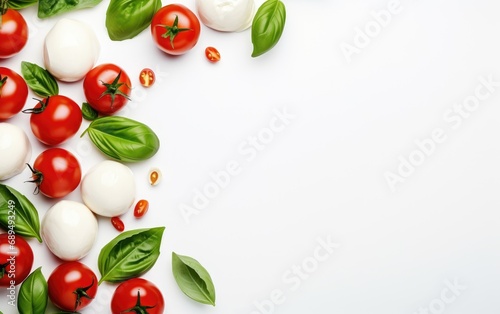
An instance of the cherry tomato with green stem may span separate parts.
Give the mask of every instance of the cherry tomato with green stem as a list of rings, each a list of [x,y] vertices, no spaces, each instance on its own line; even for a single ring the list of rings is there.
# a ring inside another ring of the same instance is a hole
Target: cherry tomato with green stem
[[[198,17],[189,9],[185,6],[180,4],[170,4],[161,8],[154,14],[150,27],[153,40],[159,49],[171,55],[180,55],[185,53],[194,47],[198,41],[201,29]]]
[[[2,233],[0,236],[0,287],[11,287],[20,284],[30,273],[33,265],[34,255],[29,243],[22,237],[13,233]]]
[[[161,292],[157,286],[148,280],[141,278],[134,278],[123,282],[117,287],[112,297],[111,304],[111,308],[112,314],[127,313],[137,313],[160,314],[164,313],[164,299]]]
[[[68,151],[62,148],[49,148],[38,155],[34,162],[33,167],[29,166],[32,172],[32,181],[28,181],[36,184],[35,193],[41,192],[44,195],[50,198],[60,198],[66,196],[77,188],[81,180],[81,167],[76,157]]]
[[[38,101],[34,108],[23,110],[23,113],[27,113],[31,114],[30,121],[31,130],[37,139],[41,142],[47,145],[52,146],[58,145],[66,141],[77,133],[81,125],[83,118],[82,112],[77,103],[68,97],[61,95],[54,95]]]
[[[11,69],[4,67],[0,67],[0,121],[8,119],[17,114],[21,111],[25,104],[28,96],[28,87],[23,77]]]
[[[7,8],[7,1],[1,0],[0,5],[0,58],[9,58],[20,52],[26,45],[28,38],[28,26],[23,16],[16,10]]]
[[[98,279],[94,272],[87,266],[77,261],[71,261],[69,262],[65,262],[56,267],[50,275],[47,281],[48,287],[48,294],[50,299],[55,306],[64,311],[73,312],[80,310],[90,304],[96,295],[98,287]]]
[[[129,76],[122,68],[117,65],[108,63],[97,66],[90,70],[85,77],[83,82],[84,92],[87,101],[92,108],[102,115],[111,115],[124,107],[130,99],[132,85]]]

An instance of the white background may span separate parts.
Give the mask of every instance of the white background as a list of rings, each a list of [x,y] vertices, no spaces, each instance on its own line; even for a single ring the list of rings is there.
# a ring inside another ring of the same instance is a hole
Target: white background
[[[170,58],[155,47],[147,30],[132,40],[113,42],[108,39],[104,23],[107,0],[92,9],[63,15],[85,21],[97,32],[101,45],[99,63],[112,62],[124,67],[134,81],[133,101],[120,114],[149,124],[161,138],[160,152],[150,160],[130,165],[137,179],[138,198],[150,200],[150,211],[139,221],[130,212],[123,217],[127,229],[166,225],[160,257],[153,269],[143,276],[159,286],[166,300],[166,313],[268,314],[273,313],[409,314],[427,310],[431,313],[499,313],[500,235],[498,218],[500,173],[499,87],[457,126],[444,118],[455,104],[462,104],[481,84],[481,77],[500,82],[499,3],[493,0],[467,1],[402,0],[387,25],[377,30],[372,13],[387,9],[390,1],[308,1],[286,0],[287,14],[286,30],[276,48],[259,58],[251,58],[250,30],[239,33],[220,33],[204,27],[198,45],[186,55]],[[217,307],[197,304],[182,294],[171,275],[171,251],[196,258],[210,271],[217,290]],[[0,63],[19,72],[21,60],[42,64],[42,47],[45,34],[60,17],[39,21],[34,8],[21,11],[30,25],[29,45],[18,55]],[[233,160],[240,171],[199,213],[186,220],[180,212],[181,203],[192,207],[195,194],[214,182],[210,174],[220,172]],[[400,158],[419,155],[416,141],[428,139],[436,128],[443,131],[447,140],[436,144],[431,153],[392,190],[384,175],[388,172],[399,175]],[[258,151],[253,160],[239,148],[249,148],[249,136],[269,135],[269,123],[276,118],[276,110],[289,112],[294,118]],[[104,157],[91,145],[87,137],[76,137],[62,146],[77,154],[84,172]],[[24,182],[29,176],[29,170],[5,182],[29,196],[42,216],[54,201],[32,193],[33,186]],[[92,252],[81,260],[96,271],[99,249],[118,234],[106,219],[99,219],[99,237]],[[36,254],[34,269],[40,265],[46,278],[58,262],[44,245],[29,240]],[[82,313],[106,313],[114,285],[101,284],[96,301]],[[371,24],[373,36],[348,61],[340,45],[355,45],[356,34]],[[28,116],[21,114],[9,121],[26,129],[34,149],[32,160],[44,149],[30,133]],[[155,70],[159,81],[149,89],[142,88],[138,81],[139,71],[146,66]],[[61,94],[69,95],[79,103],[84,101],[81,82],[60,85]],[[336,242],[339,246],[317,263],[318,239]],[[159,186],[148,187],[147,172],[152,167],[162,168],[163,180]],[[210,64],[204,57],[205,46],[217,46],[223,58],[218,64]],[[2,292],[0,308],[5,313],[15,313]],[[271,294],[282,291],[278,304],[270,303]],[[448,287],[455,282],[461,287],[456,294]],[[77,190],[66,199],[81,200]],[[292,274],[299,266],[307,277]],[[195,10],[194,1],[183,1],[189,7]],[[25,107],[32,107],[36,102],[30,99]]]

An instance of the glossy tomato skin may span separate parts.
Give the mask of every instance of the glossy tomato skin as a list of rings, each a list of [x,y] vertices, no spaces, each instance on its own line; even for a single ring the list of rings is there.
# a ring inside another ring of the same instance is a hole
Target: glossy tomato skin
[[[164,300],[160,290],[154,283],[142,278],[133,278],[122,283],[116,288],[111,301],[111,310],[113,314],[126,313],[141,313],[143,312],[131,310],[137,305],[138,293],[140,294],[140,306],[144,308],[149,314],[160,314],[164,313]]]
[[[90,106],[102,115],[109,115],[113,114],[124,107],[130,98],[131,90],[131,81],[127,73],[122,68],[114,64],[109,63],[99,65],[88,72],[84,79],[83,86],[86,99]]]
[[[26,240],[20,236],[13,233],[4,233],[0,235],[0,264],[5,273],[0,280],[0,287],[11,287],[19,284],[30,274],[33,264],[34,255],[30,246]]]
[[[83,117],[82,112],[77,103],[68,97],[61,95],[55,95],[44,99],[38,102],[33,109],[27,110],[23,112],[31,112],[30,123],[31,129],[36,138],[41,142],[47,145],[52,146],[58,145],[66,141],[77,133],[81,125]]]
[[[47,280],[48,286],[48,295],[53,304],[60,309],[66,311],[77,311],[89,305],[97,293],[98,285],[98,280],[94,272],[87,266],[77,261],[72,261],[70,262],[64,262],[55,268]]]
[[[153,40],[159,49],[171,55],[180,55],[185,53],[194,47],[198,41],[200,34],[200,22],[196,15],[189,9],[185,6],[180,4],[169,4],[157,11],[153,17],[150,28]],[[178,32],[173,31],[173,35],[170,35],[169,28],[174,27],[177,19],[177,25]],[[169,35],[164,37],[165,34]]]
[[[20,112],[26,102],[28,94],[28,87],[23,77],[14,71],[8,68],[0,67],[0,121],[8,119]]]
[[[44,195],[50,198],[58,198],[66,196],[77,188],[81,180],[81,168],[79,162],[73,154],[62,148],[49,148],[41,153],[35,160],[33,166],[33,182],[37,184],[38,190]]]
[[[2,16],[2,20],[0,30],[0,58],[9,58],[15,55],[21,51],[27,43],[28,37],[28,28],[27,24],[25,20],[21,14],[15,10],[11,9],[7,9],[6,13]]]

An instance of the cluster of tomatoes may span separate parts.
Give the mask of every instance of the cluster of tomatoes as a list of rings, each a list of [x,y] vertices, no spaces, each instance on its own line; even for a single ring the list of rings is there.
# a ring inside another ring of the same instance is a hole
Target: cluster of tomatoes
[[[30,126],[34,136],[42,143],[49,147],[38,156],[30,167],[33,173],[33,180],[39,192],[49,198],[62,198],[75,190],[80,183],[82,174],[78,160],[73,154],[63,148],[55,147],[65,142],[77,133],[82,123],[82,110],[75,101],[64,95],[51,95],[35,101],[32,108],[23,110],[28,96],[28,86],[21,75],[6,67],[0,67],[0,123],[22,112],[30,115]],[[97,294],[98,280],[92,269],[77,261],[64,261],[53,270],[47,280],[49,298],[54,305],[63,311],[76,312],[87,306]],[[115,64],[102,64],[93,68],[83,79],[83,87],[87,103],[100,115],[111,115],[123,108],[129,99],[132,85],[129,77],[125,71]],[[185,53],[196,45],[200,32],[200,22],[193,12],[181,5],[169,5],[160,9],[154,17],[152,22],[151,33],[158,48],[169,54],[176,55]],[[111,312],[116,313],[131,312],[155,314],[164,312],[164,299],[159,289],[151,282],[141,278],[133,278],[118,285],[111,301]],[[16,236],[13,246],[7,233],[0,234],[0,271],[4,270],[4,276],[0,276],[0,286],[9,287],[16,286],[25,280],[32,270],[34,257],[30,244],[20,236]],[[22,15],[14,9],[4,9],[0,31],[0,59],[12,57],[25,47],[28,37],[28,27]],[[148,211],[149,203],[145,200],[139,200],[134,207],[134,216],[140,218]],[[141,73],[140,79],[143,86],[148,86],[154,82],[154,74],[151,70]],[[207,59],[212,62],[220,61],[220,54],[214,47],[208,47],[205,52]],[[111,222],[118,231],[124,230],[123,222],[117,217],[112,217]],[[12,258],[15,258],[15,279],[8,275]]]

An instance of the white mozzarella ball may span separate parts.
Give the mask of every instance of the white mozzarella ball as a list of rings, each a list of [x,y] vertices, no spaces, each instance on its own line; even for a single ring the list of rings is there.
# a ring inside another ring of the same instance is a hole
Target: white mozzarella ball
[[[41,227],[42,225],[41,233],[43,240],[51,252],[62,260],[71,261],[78,260],[88,254],[95,242],[98,230],[98,223],[95,216],[88,207],[81,203],[67,200],[62,200],[55,204],[47,211],[42,220]]]
[[[10,178],[22,172],[26,168],[26,163],[30,161],[32,151],[31,144],[24,130],[15,125],[8,123],[0,123],[0,181]]]
[[[218,31],[235,32],[244,30],[251,26],[255,11],[255,5],[254,0],[196,0],[196,7],[201,21],[207,26]]]
[[[89,26],[82,22],[73,19],[63,18],[56,23],[46,36],[44,44],[44,60],[45,68],[55,77],[60,81],[71,82],[81,80],[94,66],[97,61],[99,55],[100,47],[98,40],[94,32]]]
[[[130,168],[118,162],[109,160],[105,160],[91,168],[84,176],[81,183],[81,193],[83,201],[93,212],[101,216],[110,217],[118,216],[124,214],[132,205],[136,196],[136,188],[133,174]]]

